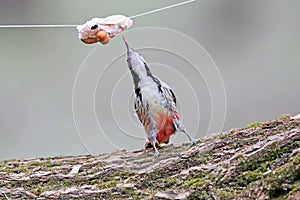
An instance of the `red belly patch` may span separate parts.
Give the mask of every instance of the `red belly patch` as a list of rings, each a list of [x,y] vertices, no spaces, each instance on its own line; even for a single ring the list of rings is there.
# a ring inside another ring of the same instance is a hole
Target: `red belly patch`
[[[173,117],[168,115],[165,113],[161,113],[158,118],[157,122],[157,126],[156,127],[158,131],[156,138],[158,143],[168,143],[169,141],[170,136],[175,133],[175,128],[173,124]]]

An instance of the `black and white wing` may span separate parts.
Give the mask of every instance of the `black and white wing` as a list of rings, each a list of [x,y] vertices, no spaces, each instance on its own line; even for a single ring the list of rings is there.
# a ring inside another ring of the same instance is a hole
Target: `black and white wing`
[[[172,105],[176,107],[176,97],[172,89],[165,83],[161,81],[161,86],[160,84],[161,90],[161,91],[164,97],[166,98],[167,102],[171,103]]]
[[[143,104],[142,99],[142,94],[140,88],[136,88],[135,93],[134,104],[134,108],[138,117],[140,121],[144,126],[148,123],[147,118],[147,114],[149,110],[149,105],[147,104]]]

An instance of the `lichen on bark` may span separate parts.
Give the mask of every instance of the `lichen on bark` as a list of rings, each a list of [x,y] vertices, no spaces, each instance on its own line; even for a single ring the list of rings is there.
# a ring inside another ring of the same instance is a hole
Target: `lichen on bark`
[[[254,123],[245,128],[236,129],[204,138],[194,146],[187,144],[172,144],[160,149],[160,157],[155,157],[152,152],[141,150],[130,152],[125,150],[94,156],[90,155],[72,156],[18,160],[9,160],[0,162],[0,197],[6,199],[47,199],[51,198],[60,199],[160,199],[274,199],[300,199],[300,119],[287,116],[281,118],[263,123]]]

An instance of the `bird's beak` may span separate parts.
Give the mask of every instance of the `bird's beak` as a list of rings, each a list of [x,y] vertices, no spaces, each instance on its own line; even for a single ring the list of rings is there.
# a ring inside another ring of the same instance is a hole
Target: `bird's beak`
[[[126,46],[128,54],[130,51],[132,51],[132,49],[128,44],[124,36],[122,36],[122,38]]]

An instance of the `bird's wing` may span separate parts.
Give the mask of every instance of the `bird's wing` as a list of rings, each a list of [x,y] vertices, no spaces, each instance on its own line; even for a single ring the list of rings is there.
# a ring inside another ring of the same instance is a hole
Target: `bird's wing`
[[[181,123],[178,111],[176,107],[176,97],[173,91],[172,90],[166,83],[162,82],[161,81],[161,86],[163,93],[165,97],[169,103],[167,105],[168,109],[172,111],[173,117],[173,123],[175,130],[184,130],[184,129]]]
[[[142,101],[142,94],[139,87],[135,90],[134,105],[134,106],[136,113],[137,114],[139,119],[144,126],[146,125],[147,121],[147,114],[149,109],[149,105],[148,104],[144,105]]]
[[[161,90],[164,96],[167,100],[168,101],[175,105],[176,107],[176,97],[174,93],[170,87],[165,83],[161,81]]]

